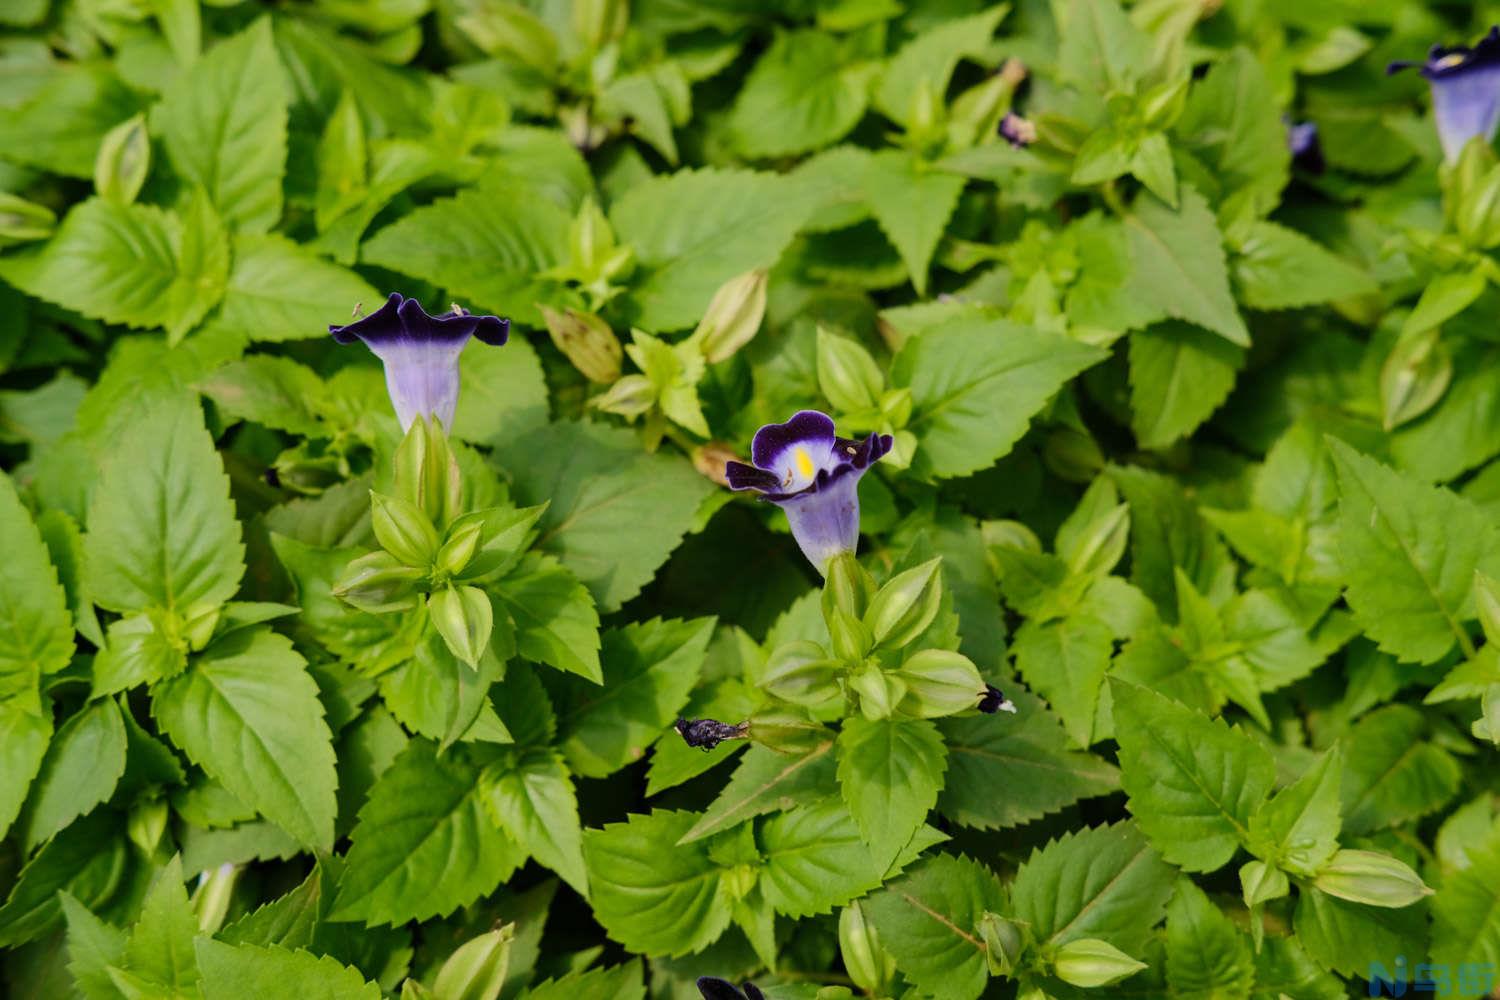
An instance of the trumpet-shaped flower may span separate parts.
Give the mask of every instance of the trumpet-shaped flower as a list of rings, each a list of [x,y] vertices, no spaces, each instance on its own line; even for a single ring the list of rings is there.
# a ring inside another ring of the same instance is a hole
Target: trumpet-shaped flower
[[[784,423],[766,425],[757,432],[752,443],[752,465],[731,461],[726,464],[726,477],[732,489],[758,491],[764,499],[778,504],[786,512],[794,538],[807,557],[821,573],[834,556],[855,550],[859,532],[858,481],[866,469],[891,449],[891,435],[873,434],[861,441],[836,437],[833,419],[818,411],[803,410]]]
[[[389,395],[403,429],[408,429],[417,416],[436,416],[446,428],[452,424],[459,391],[458,358],[471,336],[495,347],[507,343],[510,320],[487,315],[473,315],[455,306],[453,311],[435,316],[428,315],[418,301],[393,292],[383,306],[377,311],[349,325],[328,327],[337,343],[347,344],[360,339],[383,362]]]
[[[1500,123],[1500,27],[1494,27],[1473,48],[1433,46],[1424,62],[1400,61],[1388,65],[1388,74],[1416,66],[1430,84],[1436,125],[1446,160],[1451,163],[1456,161],[1463,148],[1472,138],[1479,137],[1489,143]]]

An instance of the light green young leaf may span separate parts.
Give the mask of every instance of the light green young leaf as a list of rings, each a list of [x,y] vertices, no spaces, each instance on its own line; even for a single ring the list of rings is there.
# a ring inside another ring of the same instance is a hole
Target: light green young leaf
[[[872,62],[849,62],[837,37],[812,29],[781,33],[759,59],[739,92],[729,118],[729,128],[735,148],[747,158],[766,158],[800,154],[837,142],[861,120],[868,102],[869,83],[879,65]]]
[[[43,936],[61,921],[59,890],[65,890],[87,907],[99,906],[117,890],[128,862],[126,842],[118,815],[101,809],[69,827],[45,844],[22,868],[0,912],[0,947],[11,947]]]
[[[1226,863],[1240,846],[1249,840],[1249,820],[1272,789],[1274,765],[1265,747],[1236,730],[1144,688],[1121,682],[1111,683],[1116,736],[1119,741],[1122,780],[1133,816],[1167,860],[1189,871],[1213,871]]]
[[[53,727],[50,710],[44,712],[40,706],[28,706],[23,698],[0,699],[0,836],[6,832],[19,814],[27,797],[28,790],[39,769],[53,733]]]
[[[639,758],[664,728],[670,725],[695,684],[714,625],[714,619],[670,620],[653,619],[603,633],[601,658],[606,665],[603,687],[568,674],[547,677],[559,715],[559,742],[573,771],[588,777],[603,777]]]
[[[948,772],[937,810],[962,825],[985,829],[1005,829],[1021,825],[1064,808],[1084,798],[1107,794],[1119,788],[1119,770],[1096,756],[1070,750],[1064,728],[1041,703],[1019,691],[1006,693],[1019,708],[1015,716],[978,716],[944,719],[939,724],[948,748]],[[1004,795],[994,795],[994,789],[1006,789]]]
[[[1344,765],[1343,755],[1337,745],[1324,754],[1294,782],[1279,791],[1252,815],[1249,827],[1253,849],[1271,863],[1288,871],[1311,877],[1337,849],[1342,822],[1340,789]]]
[[[1378,286],[1363,270],[1294,230],[1266,221],[1256,221],[1237,242],[1231,264],[1234,281],[1241,300],[1250,308],[1268,310],[1299,308],[1374,293]]]
[[[699,505],[713,487],[686,462],[662,452],[650,457],[642,454],[633,433],[588,422],[546,425],[514,439],[496,441],[500,462],[513,477],[516,501],[526,505],[550,503],[539,525],[541,535],[534,547],[558,557],[591,590],[601,611],[610,612],[635,595],[654,574],[692,524]]]
[[[242,530],[229,497],[229,482],[205,428],[197,400],[180,396],[159,402],[127,428],[104,463],[90,508],[86,548],[90,593],[99,605],[122,613],[157,607],[183,616],[221,604],[234,595],[244,572]]]
[[[934,855],[866,899],[861,905],[902,972],[914,985],[931,995],[960,1000],[978,1000],[989,978],[985,946],[977,926],[984,912],[1001,912],[1006,906],[1001,883],[988,868],[967,858],[941,854]]]
[[[203,187],[228,223],[246,231],[265,232],[282,217],[282,183],[287,151],[287,100],[281,66],[272,37],[270,18],[262,18],[249,28],[212,49],[176,80],[152,115],[154,129],[161,134],[174,166],[183,177]]]
[[[642,970],[638,958],[628,962],[606,968],[596,968],[580,972],[574,972],[556,979],[549,979],[528,989],[523,996],[523,1000],[645,1000],[645,987],[642,981]]]
[[[126,932],[102,920],[65,890],[58,895],[67,924],[68,970],[78,990],[89,1000],[119,1000],[119,993],[110,978],[108,968],[123,964],[127,939]]]
[[[1369,636],[1384,650],[1404,659],[1428,664],[1442,658],[1457,641],[1463,649],[1473,649],[1464,623],[1474,617],[1472,592],[1474,571],[1500,565],[1500,537],[1478,508],[1448,491],[1404,477],[1338,441],[1329,442],[1338,471],[1340,494],[1340,548],[1347,584],[1346,599]]]
[[[294,996],[302,1000],[382,1000],[380,986],[366,981],[360,972],[327,955],[320,956],[307,951],[243,944],[231,945],[203,937],[196,941],[197,964],[202,977],[204,1000],[236,1000],[248,996]]]
[[[597,683],[603,682],[600,664],[598,614],[587,588],[553,557],[529,552],[495,589],[496,597],[509,612],[517,631],[517,649],[521,656],[580,676]]]
[[[165,732],[189,757],[236,796],[310,848],[329,851],[333,845],[335,810],[335,758],[318,691],[302,657],[286,638],[262,627],[231,632],[196,657],[186,672],[153,687],[152,713]]]
[[[1245,356],[1244,349],[1191,324],[1175,321],[1155,325],[1130,335],[1129,344],[1132,427],[1140,447],[1159,450],[1192,433],[1227,399]]]
[[[1184,185],[1179,208],[1175,212],[1154,196],[1142,194],[1125,218],[1133,267],[1131,286],[1137,296],[1173,317],[1208,328],[1233,344],[1249,347],[1249,333],[1231,295],[1221,236],[1215,218],[1202,194]]]
[[[1274,208],[1288,182],[1290,158],[1280,102],[1260,58],[1242,45],[1211,65],[1206,76],[1191,87],[1184,110],[1173,129],[1174,139],[1202,161],[1222,190],[1222,200],[1234,205],[1247,200],[1258,217]]]
[[[577,801],[571,775],[559,754],[550,750],[531,750],[490,765],[481,776],[486,802],[492,816],[510,835],[512,839],[541,863],[556,872],[582,895],[588,899],[588,879],[582,852],[582,835],[579,822]]]
[[[524,852],[492,821],[485,807],[480,764],[470,759],[460,744],[439,758],[431,741],[414,738],[378,780],[360,814],[331,916],[334,920],[362,920],[368,925],[397,924],[444,915],[489,893],[524,860]]]
[[[842,803],[825,801],[781,813],[762,824],[758,838],[764,860],[757,885],[776,912],[796,918],[828,912],[879,886],[890,869],[876,864],[852,817]],[[917,853],[908,848],[907,857]]]
[[[962,476],[990,466],[1023,435],[1031,419],[1068,380],[1106,355],[1102,350],[1073,340],[996,320],[968,316],[952,318],[909,340],[892,363],[892,382],[912,389],[914,412],[908,428],[918,435],[919,446],[911,468],[915,474],[938,478]]]
[[[50,742],[37,774],[20,827],[23,843],[31,850],[110,797],[126,769],[127,735],[120,709],[113,700],[105,698],[88,705],[64,723]]]
[[[997,26],[1011,6],[1001,3],[974,15],[943,21],[907,42],[889,61],[881,73],[875,92],[876,105],[890,119],[906,126],[909,122],[913,100],[924,80],[934,93],[941,95],[946,92],[955,69],[962,58],[978,60],[986,54]]]
[[[1113,632],[1105,623],[1089,614],[1076,614],[1060,620],[1039,625],[1035,619],[1025,622],[1017,632],[1012,648],[1018,672],[1033,689],[1044,697],[1060,718],[1074,747],[1085,748],[1093,743],[1100,693],[1113,651]]]
[[[325,421],[319,405],[320,398],[327,390],[323,380],[309,368],[289,358],[267,355],[253,355],[219,368],[198,383],[198,387],[227,417],[252,421],[267,427],[309,437],[327,436],[333,429]]]
[[[842,794],[876,863],[882,870],[888,868],[923,823],[936,802],[944,783],[947,750],[935,723],[922,719],[885,719],[873,721],[862,718],[846,719],[837,741],[839,753],[838,778]]]
[[[103,59],[51,63],[50,58],[40,65],[18,65],[9,72],[36,81],[36,90],[19,101],[7,100],[0,102],[0,147],[6,150],[8,160],[66,176],[84,179],[91,178],[98,150],[105,135],[118,124],[133,116],[140,108],[141,96],[122,81],[111,63]]]
[[[1200,591],[1211,591],[1219,577],[1234,565],[1221,541],[1204,519],[1197,505],[1189,500],[1178,483],[1161,473],[1133,467],[1111,467],[1109,472],[1131,507],[1131,578],[1165,616],[1175,618],[1177,603],[1175,571],[1180,568]]]
[[[141,915],[130,933],[122,968],[135,980],[150,986],[165,1000],[196,1000],[199,977],[193,953],[195,938],[199,932],[197,917],[188,899],[180,856],[174,856],[168,864],[158,870],[142,905]]]
[[[1037,940],[1054,946],[1082,938],[1098,938],[1135,955],[1142,952],[1172,893],[1174,872],[1148,843],[1135,826],[1125,822],[1073,831],[1033,851],[1016,875],[1011,890],[1016,918],[1028,921]]]
[[[694,813],[658,811],[645,815],[632,815],[627,821],[585,831],[584,852],[589,871],[594,913],[611,937],[633,951],[673,956],[701,950],[720,937],[732,917],[732,901],[722,885],[722,870],[710,857],[710,841],[682,846],[681,841],[696,819]]]
[[[1103,94],[1113,90],[1123,90],[1144,71],[1149,52],[1149,41],[1125,14],[1116,0],[1072,0],[1061,23],[1062,37],[1058,58],[1060,75],[1086,92]]]

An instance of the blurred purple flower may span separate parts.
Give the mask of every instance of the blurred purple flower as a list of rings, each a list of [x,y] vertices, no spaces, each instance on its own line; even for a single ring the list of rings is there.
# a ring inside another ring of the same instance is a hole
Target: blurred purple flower
[[[765,1000],[763,993],[750,982],[745,982],[742,988],[736,988],[732,983],[720,978],[704,976],[697,979],[696,984],[704,1000]]]
[[[1313,174],[1321,174],[1326,167],[1317,126],[1314,122],[1298,122],[1286,121],[1288,147],[1292,155],[1293,164]]]
[[[1001,120],[999,126],[999,134],[1015,148],[1024,148],[1036,141],[1037,135],[1036,125],[1013,112],[1008,111]]]
[[[1479,137],[1489,143],[1500,123],[1500,27],[1493,27],[1473,48],[1433,46],[1425,62],[1401,61],[1391,63],[1387,69],[1388,74],[1415,67],[1429,81],[1436,125],[1446,161],[1455,162],[1463,148],[1472,138]]]

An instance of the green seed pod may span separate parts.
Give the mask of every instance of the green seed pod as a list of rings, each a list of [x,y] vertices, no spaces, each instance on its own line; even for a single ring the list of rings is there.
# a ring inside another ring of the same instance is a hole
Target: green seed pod
[[[427,606],[432,622],[454,656],[471,667],[477,668],[478,661],[488,646],[493,628],[493,608],[488,595],[478,588],[465,585],[437,590],[429,596]]]
[[[958,652],[936,649],[926,649],[915,653],[902,664],[897,674],[908,690],[899,705],[901,713],[920,718],[937,718],[950,716],[975,707],[985,688],[984,682],[973,662]]]
[[[806,641],[796,641],[779,646],[769,657],[759,685],[774,698],[807,708],[817,708],[835,701],[842,695],[838,679],[840,663],[828,658],[826,652],[817,644]]]
[[[936,617],[942,597],[941,559],[933,559],[919,566],[896,575],[876,593],[864,618],[877,644],[886,649],[901,649],[922,633]]]
[[[507,973],[515,925],[507,925],[471,939],[454,951],[441,967],[433,983],[432,994],[434,1000],[497,1000]]]
[[[1014,977],[1027,943],[1029,933],[1026,924],[986,911],[979,922],[980,934],[985,944],[987,961],[992,975]]]
[[[1053,959],[1054,973],[1060,979],[1072,985],[1084,988],[1094,988],[1109,985],[1124,979],[1146,968],[1145,964],[1132,958],[1105,941],[1085,938],[1068,942],[1057,950]]]
[[[1276,867],[1259,860],[1253,860],[1240,867],[1239,874],[1243,898],[1247,907],[1258,905],[1287,895],[1290,890],[1289,880],[1285,872]]]
[[[416,605],[416,585],[423,575],[422,569],[403,564],[389,553],[381,550],[357,558],[350,563],[332,589],[333,596],[361,610],[375,614],[406,610]]]
[[[620,380],[623,351],[620,341],[608,324],[592,313],[568,308],[559,312],[542,305],[541,311],[552,342],[589,381],[604,385],[612,384]]]
[[[440,541],[432,522],[423,510],[408,500],[371,491],[372,509],[372,527],[377,540],[382,547],[404,565],[425,570],[429,567]]]
[[[887,989],[896,972],[895,961],[883,947],[877,930],[866,918],[858,901],[853,901],[841,911],[838,932],[841,955],[851,980],[872,995],[882,995]]]
[[[728,359],[752,340],[761,327],[766,307],[768,272],[763,268],[747,272],[729,280],[717,290],[690,339],[698,344],[705,359],[710,363],[717,363]]]
[[[1433,893],[1416,872],[1399,860],[1377,852],[1361,850],[1340,850],[1319,871],[1313,883],[1316,888],[1332,896],[1368,905],[1395,908],[1408,906]]]
[[[133,203],[142,188],[149,172],[151,157],[151,148],[144,114],[138,114],[113,128],[104,136],[97,154],[94,170],[95,189],[101,197],[123,204]]]

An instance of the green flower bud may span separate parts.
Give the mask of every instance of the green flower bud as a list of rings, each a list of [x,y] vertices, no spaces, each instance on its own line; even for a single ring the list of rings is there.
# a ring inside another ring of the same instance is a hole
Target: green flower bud
[[[838,931],[840,951],[845,967],[854,983],[874,996],[886,992],[896,972],[895,961],[883,947],[877,930],[866,918],[858,901],[854,901],[844,908],[840,915]]]
[[[487,594],[473,586],[450,586],[430,594],[427,605],[429,614],[437,630],[454,656],[468,665],[477,669],[478,660],[487,648],[493,627],[493,607]]]
[[[625,0],[572,0],[572,29],[589,52],[597,52],[606,45],[616,40],[624,33],[628,20],[628,6]]]
[[[656,404],[659,394],[658,388],[646,375],[632,374],[620,378],[607,391],[591,400],[590,405],[605,412],[612,413],[629,418],[635,418],[651,410]]]
[[[416,584],[424,575],[422,569],[405,565],[387,552],[379,550],[357,558],[350,563],[332,589],[333,596],[361,610],[375,614],[406,610],[416,605]]]
[[[497,1000],[506,978],[515,925],[507,925],[469,940],[450,955],[438,972],[432,988],[433,1000]]]
[[[936,649],[926,649],[915,653],[902,664],[897,674],[908,689],[899,706],[903,714],[922,718],[941,718],[974,708],[986,685],[972,661],[958,652]]]
[[[1247,907],[1252,907],[1287,895],[1290,890],[1288,876],[1280,869],[1261,860],[1253,860],[1240,867],[1239,874],[1243,898]]]
[[[1441,339],[1441,326],[1399,340],[1392,349],[1381,369],[1379,387],[1383,423],[1386,430],[1391,430],[1426,413],[1443,397],[1453,377],[1453,358]]]
[[[618,338],[608,324],[594,314],[569,308],[560,313],[545,306],[539,306],[553,343],[590,382],[607,385],[620,379],[623,356],[623,348]]]
[[[1039,554],[1043,550],[1040,541],[1032,530],[1022,522],[1011,520],[992,520],[981,523],[981,534],[987,547],[994,548],[1009,548],[1033,554]]]
[[[400,1000],[435,1000],[434,993],[417,980],[409,977],[403,981]]]
[[[1494,744],[1500,745],[1500,684],[1492,683],[1486,688],[1481,700],[1481,717],[1473,723],[1471,729],[1475,738],[1488,740]]]
[[[912,395],[909,388],[902,387],[886,390],[882,395],[879,402],[880,412],[891,428],[902,428],[909,422],[913,407]]]
[[[1132,958],[1105,941],[1085,938],[1071,941],[1058,948],[1053,957],[1054,974],[1066,983],[1083,988],[1094,988],[1109,985],[1124,979],[1146,968],[1145,964]]]
[[[221,928],[230,905],[233,893],[242,868],[234,864],[223,864],[207,873],[194,892],[191,901],[197,916],[198,927],[201,932],[213,934]]]
[[[372,527],[377,540],[385,550],[405,565],[426,570],[430,565],[440,541],[435,528],[424,511],[408,500],[371,491],[372,509]]]
[[[889,649],[901,649],[920,635],[932,622],[937,615],[942,597],[941,558],[936,558],[919,566],[901,573],[887,581],[872,599],[864,619],[879,646]]]
[[[492,2],[467,0],[457,5],[456,27],[463,37],[488,55],[509,57],[548,76],[556,70],[559,58],[557,42],[546,23],[521,3],[510,0],[496,0]]]
[[[1072,428],[1056,428],[1049,433],[1044,441],[1042,457],[1046,467],[1060,478],[1074,483],[1087,483],[1094,479],[1105,464],[1105,458],[1097,442],[1089,435]]]
[[[835,608],[856,619],[862,619],[876,589],[873,577],[860,565],[852,551],[835,555],[826,565],[822,601],[825,618],[829,618]]]
[[[447,540],[443,543],[433,561],[433,574],[448,577],[458,577],[468,565],[476,552],[483,537],[484,525],[478,522],[470,522],[449,532]]]
[[[1371,851],[1346,849],[1337,851],[1331,860],[1321,868],[1313,881],[1315,887],[1332,896],[1368,905],[1395,908],[1407,907],[1432,893],[1417,873],[1401,861],[1387,855]]]
[[[805,711],[779,708],[758,712],[749,719],[748,735],[751,740],[772,750],[783,753],[806,753],[831,740],[832,735],[826,727],[810,718]]]
[[[1474,588],[1478,617],[1487,641],[1492,644],[1500,642],[1500,581],[1477,569],[1474,576]]]
[[[466,581],[476,581],[502,572],[515,565],[524,554],[536,532],[536,524],[549,506],[545,503],[523,508],[501,507],[488,508],[463,515],[454,521],[449,531],[450,538],[476,524],[482,528],[478,550],[457,576]]]
[[[138,114],[113,128],[104,136],[97,154],[94,170],[94,182],[97,193],[102,197],[123,204],[132,203],[139,193],[148,175],[151,159],[151,148],[144,114]]]
[[[855,413],[876,408],[885,389],[885,378],[875,360],[864,347],[854,340],[834,334],[820,326],[817,331],[817,375],[820,391],[837,409],[846,413]]]
[[[162,798],[154,798],[137,802],[130,809],[127,819],[127,833],[131,841],[148,857],[154,857],[162,845],[170,812],[168,802]]]
[[[0,192],[0,247],[45,239],[51,235],[56,225],[56,216],[51,210],[8,192]]]
[[[874,637],[866,623],[835,608],[827,619],[827,623],[835,656],[846,663],[856,663],[861,661],[868,655],[874,644]]]
[[[853,673],[848,682],[849,688],[859,695],[859,708],[864,717],[872,721],[892,717],[896,706],[906,694],[906,685],[900,678],[879,668],[875,663],[868,663]]]
[[[751,341],[761,327],[766,307],[768,274],[764,268],[747,272],[729,280],[717,290],[690,339],[698,344],[705,359],[711,364],[726,360]]]
[[[221,608],[216,605],[206,607],[188,608],[181,621],[179,633],[187,645],[188,649],[195,651],[202,650],[211,640],[221,617]]]
[[[394,482],[397,496],[422,510],[434,526],[441,526],[460,513],[462,508],[462,483],[461,472],[441,424],[420,416],[413,421],[396,453]]]
[[[828,658],[826,652],[816,644],[808,641],[794,641],[778,647],[769,657],[759,685],[774,698],[807,708],[818,708],[837,700],[842,693],[838,681],[839,663]]]
[[[1027,943],[1028,929],[1025,924],[990,912],[984,912],[979,924],[980,934],[985,944],[987,961],[992,975],[1014,977]]]

